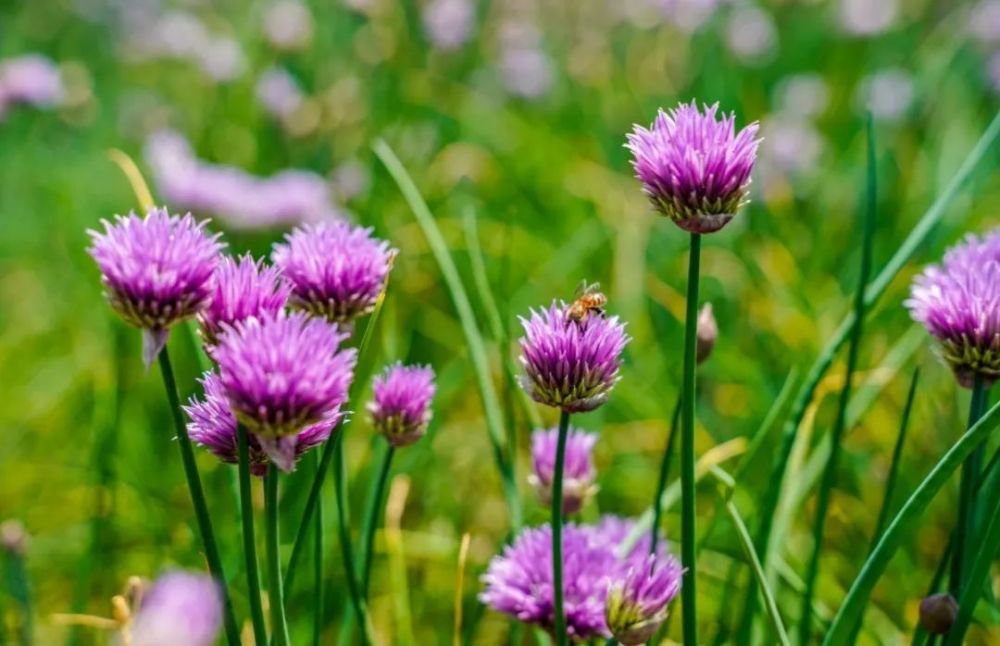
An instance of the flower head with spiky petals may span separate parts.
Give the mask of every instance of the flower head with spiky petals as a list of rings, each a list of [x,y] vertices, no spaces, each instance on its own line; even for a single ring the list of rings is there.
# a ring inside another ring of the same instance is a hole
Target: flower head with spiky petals
[[[971,234],[960,244],[948,250],[941,264],[929,266],[914,279],[909,299],[905,303],[913,319],[921,323],[940,343],[942,355],[953,370],[959,383],[966,387],[972,387],[978,375],[986,388],[1000,377],[1000,227],[980,238]]]
[[[216,643],[222,621],[222,598],[218,584],[208,576],[180,571],[164,573],[142,597],[141,602],[133,622],[129,627],[132,646],[172,646],[178,644],[189,646],[211,646]]]
[[[756,137],[759,125],[755,122],[736,132],[734,115],[718,115],[718,103],[700,110],[693,101],[667,111],[660,110],[650,129],[636,125],[627,138],[626,148],[631,151],[633,168],[653,206],[683,229],[693,233],[709,233],[719,230],[732,219],[747,199],[751,174],[760,140]]]
[[[92,241],[89,252],[99,266],[108,300],[114,309],[129,323],[144,330],[144,359],[148,366],[165,344],[169,327],[200,312],[210,300],[212,276],[220,257],[219,235],[210,235],[205,230],[205,222],[199,223],[189,214],[183,216],[171,215],[163,208],[153,208],[143,218],[131,213],[127,217],[116,216],[114,223],[103,221],[104,232],[88,231]]]
[[[299,312],[288,314],[280,312],[276,315],[249,318],[224,332],[212,353],[219,366],[219,381],[235,417],[256,435],[263,449],[275,460],[294,454],[297,434],[305,428],[322,422],[338,411],[345,402],[356,360],[356,350],[340,348],[346,335],[324,320]]]
[[[225,326],[231,326],[252,316],[273,315],[285,309],[292,288],[281,276],[277,268],[271,267],[247,254],[237,259],[225,256],[216,268],[213,276],[211,295],[208,305],[198,316],[203,337],[210,346],[216,344]]]
[[[300,226],[285,237],[285,243],[275,245],[272,260],[292,285],[291,305],[333,322],[346,323],[372,311],[385,284],[396,252],[388,243],[372,236],[372,229],[351,226],[343,221]]]
[[[618,318],[590,315],[579,321],[569,318],[566,304],[554,302],[549,308],[537,311],[532,310],[530,318],[520,320],[526,334],[519,340],[522,351],[521,361],[527,376],[521,379],[522,386],[537,402],[572,413],[591,411],[604,404],[619,377],[620,356],[629,338]]]
[[[226,463],[238,464],[238,447],[237,422],[217,374],[209,371],[200,379],[204,389],[204,399],[192,398],[184,409],[189,419],[187,428],[190,438],[196,443],[206,448]],[[283,470],[291,471],[300,457],[308,450],[323,443],[343,416],[339,409],[316,424],[306,427],[294,436],[294,442],[283,443],[279,448],[283,451],[273,462]],[[248,433],[250,472],[258,476],[264,476],[269,462],[269,456],[255,434]]]
[[[649,555],[646,561],[632,567],[624,577],[612,583],[608,591],[606,606],[606,621],[611,632],[617,641],[627,646],[643,644],[650,640],[667,616],[667,606],[680,590],[683,570],[675,558]]]
[[[572,514],[578,512],[597,489],[594,483],[597,473],[593,461],[593,449],[597,441],[597,435],[570,428],[567,435],[564,460],[563,487],[563,514]],[[558,438],[558,428],[536,430],[532,434],[531,450],[533,471],[528,478],[544,505],[550,505],[552,498],[552,487]]]
[[[373,398],[367,408],[376,431],[383,435],[390,444],[397,448],[412,444],[425,434],[432,415],[430,404],[435,392],[434,371],[428,366],[404,366],[400,362],[390,366],[373,380]]]

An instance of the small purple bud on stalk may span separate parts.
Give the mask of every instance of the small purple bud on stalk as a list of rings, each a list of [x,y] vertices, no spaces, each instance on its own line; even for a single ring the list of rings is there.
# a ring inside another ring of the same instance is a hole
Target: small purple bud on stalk
[[[681,587],[682,569],[678,562],[670,557],[663,559],[651,554],[646,561],[632,568],[624,578],[611,584],[608,592],[606,610],[606,620],[612,634],[617,641],[627,646],[634,646],[648,642],[667,617],[667,606],[675,598]]]
[[[592,453],[597,440],[597,434],[588,433],[570,428],[567,437],[565,451],[563,481],[563,514],[571,514],[579,512],[589,498],[596,493],[597,487],[594,483],[597,474],[593,461]],[[532,460],[533,472],[528,477],[529,483],[533,486],[544,505],[550,505],[552,500],[552,490],[558,435],[558,428],[544,430],[536,430],[532,435]]]
[[[935,635],[946,635],[956,620],[959,608],[955,598],[946,592],[930,595],[922,600],[919,607],[919,621],[922,628],[929,633]]]
[[[692,233],[710,233],[719,230],[729,222],[747,201],[751,174],[760,141],[756,136],[760,126],[755,122],[736,132],[734,115],[717,117],[718,105],[706,106],[701,111],[693,101],[665,112],[661,109],[649,129],[636,125],[627,138],[626,148],[631,151],[633,168],[653,206],[683,229]]]
[[[527,375],[521,379],[522,386],[535,401],[571,413],[591,411],[604,404],[618,379],[622,352],[629,339],[618,317],[605,317],[592,313],[579,320],[570,319],[566,303],[554,302],[549,308],[531,312],[530,318],[520,320],[526,334],[519,340],[522,351],[521,361]]]
[[[373,398],[367,407],[374,427],[378,433],[382,434],[391,445],[398,448],[413,444],[424,435],[432,416],[430,404],[435,392],[434,373],[429,366],[406,366],[399,363],[387,367],[385,371],[373,380]]]
[[[236,259],[224,257],[216,268],[213,276],[210,299],[206,308],[198,316],[203,337],[208,345],[215,345],[224,327],[234,325],[252,316],[274,315],[285,308],[290,294],[291,287],[276,268],[267,266],[263,261],[254,260],[249,254]]]
[[[171,326],[200,312],[210,300],[212,276],[220,257],[219,234],[210,235],[204,230],[205,222],[199,223],[189,214],[182,216],[171,215],[163,208],[152,208],[142,219],[131,212],[127,217],[115,216],[115,223],[103,220],[104,232],[88,230],[93,243],[88,251],[100,268],[107,297],[112,307],[126,322],[143,330],[143,358],[147,367],[154,361],[165,344]]]
[[[711,354],[718,337],[718,328],[711,303],[706,303],[702,307],[698,315],[697,323],[696,342],[696,360],[699,365],[705,362]]]
[[[913,319],[923,324],[930,334],[939,341],[942,356],[952,369],[960,385],[971,388],[978,375],[987,389],[1000,376],[1000,255],[1000,227],[981,237],[968,235],[963,242],[947,251],[941,264],[929,266],[913,280],[909,299],[904,302]]]
[[[280,469],[288,471],[293,468],[298,443],[297,436],[302,429],[325,422],[345,404],[356,361],[356,350],[340,348],[346,335],[324,320],[297,312],[246,319],[224,333],[212,353],[219,366],[219,381],[236,419],[256,435],[261,447]]]
[[[272,260],[292,286],[291,305],[336,323],[345,324],[372,311],[384,286],[396,252],[388,243],[372,236],[372,229],[352,226],[343,222],[301,226],[285,236],[285,243],[275,245]]]
[[[132,646],[174,646],[180,644],[187,646],[210,646],[215,645],[222,621],[222,601],[218,584],[207,576],[179,571],[163,574],[142,597],[141,604],[130,628],[131,638],[129,642]]]

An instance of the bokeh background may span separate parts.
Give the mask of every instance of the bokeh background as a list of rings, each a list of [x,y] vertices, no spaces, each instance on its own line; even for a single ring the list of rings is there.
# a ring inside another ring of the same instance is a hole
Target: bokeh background
[[[3,0],[0,13],[0,517],[21,521],[31,536],[25,557],[37,644],[105,644],[110,635],[94,629],[69,631],[52,614],[73,611],[104,616],[128,577],[201,564],[188,498],[158,375],[141,368],[139,334],[120,323],[105,305],[85,232],[104,218],[136,208],[136,197],[107,152],[117,148],[136,160],[158,203],[213,219],[234,252],[264,253],[294,222],[343,216],[369,226],[400,249],[387,302],[359,380],[390,360],[430,362],[441,378],[431,435],[397,455],[393,517],[401,542],[378,537],[372,605],[377,632],[390,644],[450,644],[460,538],[469,533],[461,639],[474,644],[505,643],[511,624],[477,604],[478,576],[508,535],[508,519],[459,322],[426,239],[371,145],[381,137],[396,151],[428,202],[470,292],[519,455],[518,477],[529,523],[547,518],[525,481],[527,436],[533,425],[554,423],[551,411],[526,408],[503,367],[518,334],[517,315],[571,293],[582,278],[600,282],[633,338],[620,384],[607,406],[576,421],[602,435],[597,450],[600,492],[583,517],[609,512],[635,516],[648,507],[679,381],[687,236],[649,210],[631,174],[623,135],[679,100],[717,101],[742,124],[759,119],[764,137],[750,205],[727,229],[705,241],[702,296],[713,304],[721,333],[713,356],[700,370],[698,452],[753,434],[791,371],[803,372],[848,310],[860,258],[858,211],[864,176],[864,110],[871,109],[877,129],[879,190],[875,258],[880,267],[955,171],[997,110],[1000,81],[1000,2],[946,0],[502,0],[342,0],[318,1]],[[909,379],[916,365],[923,373],[901,468],[896,506],[962,430],[967,401],[901,305],[911,275],[967,232],[996,227],[1000,196],[996,150],[991,152],[917,256],[886,293],[870,318],[862,348],[860,380],[828,525],[818,598],[821,616],[830,617],[865,557]],[[778,602],[791,617],[797,613],[796,587],[808,556],[815,486],[843,366],[838,358],[801,435],[785,488],[776,549]],[[918,604],[951,528],[958,479],[927,509],[919,532],[900,551],[874,593],[861,643],[903,643],[914,630]],[[724,587],[733,559],[743,559],[728,519],[721,518],[700,562],[702,635],[724,643],[747,582],[747,568],[737,568],[735,596]],[[200,464],[232,577],[242,576],[231,469],[200,451]],[[352,508],[360,517],[375,454],[369,427],[360,415],[347,431]],[[752,527],[778,439],[774,428],[744,471],[736,503]],[[346,598],[334,536],[332,491],[326,490],[328,640],[334,641]],[[198,362],[183,327],[170,339],[185,397],[195,393]],[[301,584],[288,600],[296,644],[309,636],[310,592]],[[285,487],[285,537],[294,531],[309,473],[299,473]],[[983,602],[969,643],[998,643],[996,603]],[[12,636],[22,616],[11,587],[0,598],[0,638]],[[716,486],[701,487],[701,528],[716,514]],[[666,516],[667,536],[678,534],[679,518],[673,509]],[[246,598],[235,586],[237,613],[246,617]],[[406,562],[388,556],[400,544]]]

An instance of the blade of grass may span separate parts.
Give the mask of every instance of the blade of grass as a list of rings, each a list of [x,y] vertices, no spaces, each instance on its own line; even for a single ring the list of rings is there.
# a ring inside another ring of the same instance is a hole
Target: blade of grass
[[[1000,402],[993,407],[947,451],[896,514],[850,588],[831,625],[823,642],[825,646],[845,643],[869,597],[872,590],[893,556],[904,540],[911,535],[915,524],[937,494],[965,459],[987,439],[1000,422]]]
[[[468,533],[464,533],[461,540],[458,557],[457,568],[457,578],[455,587],[454,606],[454,615],[453,646],[461,646],[462,641],[461,637],[462,629],[462,604],[464,589],[464,571],[467,558],[471,535]]]
[[[680,395],[674,407],[667,440],[663,452],[652,506],[653,518],[650,532],[651,536],[650,547],[650,554],[656,554],[662,513],[662,497],[669,474],[669,467],[675,447],[682,401]]]
[[[389,570],[395,620],[392,624],[397,628],[392,643],[404,646],[415,643],[412,626],[412,617],[410,608],[404,549],[403,535],[400,525],[411,483],[407,476],[401,475],[393,479],[387,501],[384,522],[385,529],[384,533],[389,565]]]
[[[960,494],[957,525],[954,530],[956,536],[952,559],[949,586],[952,594],[957,598],[963,593],[962,581],[966,575],[965,553],[974,539],[975,527],[975,498],[973,490],[974,484],[978,478],[984,447],[980,447],[969,456],[963,467],[960,485]],[[983,415],[987,402],[987,392],[982,375],[977,374],[972,389],[968,419],[968,426],[972,425]]]
[[[489,437],[493,448],[494,460],[501,476],[512,528],[516,531],[522,524],[521,508],[516,485],[508,461],[514,457],[506,454],[507,449],[498,397],[491,381],[486,351],[469,299],[446,243],[430,210],[409,174],[394,152],[384,140],[378,139],[372,148],[398,186],[426,237],[441,271],[460,320],[483,403]]]

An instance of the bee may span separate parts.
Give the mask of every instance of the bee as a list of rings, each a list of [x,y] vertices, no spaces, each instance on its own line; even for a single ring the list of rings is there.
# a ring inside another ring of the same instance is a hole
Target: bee
[[[600,290],[600,283],[589,284],[584,280],[577,289],[573,301],[567,310],[567,319],[582,325],[590,314],[595,314],[603,318],[607,315],[604,308],[607,302],[607,298]]]

